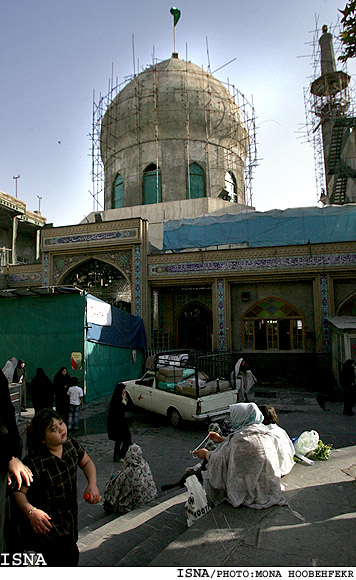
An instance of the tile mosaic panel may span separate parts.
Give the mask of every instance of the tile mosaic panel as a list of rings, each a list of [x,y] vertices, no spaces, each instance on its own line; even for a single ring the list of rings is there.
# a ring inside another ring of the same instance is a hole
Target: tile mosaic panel
[[[106,261],[119,269],[126,274],[127,277],[131,282],[132,278],[132,267],[131,262],[132,256],[131,251],[126,251],[122,252],[119,251],[115,252],[109,252],[98,254],[84,254],[61,256],[53,256],[53,280],[52,282],[55,286],[58,282],[68,270],[85,261],[94,258],[98,260]]]

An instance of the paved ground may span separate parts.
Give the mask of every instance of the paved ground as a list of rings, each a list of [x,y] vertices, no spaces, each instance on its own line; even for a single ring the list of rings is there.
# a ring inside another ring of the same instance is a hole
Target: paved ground
[[[291,567],[356,567],[355,536],[356,502],[356,465],[355,446],[334,451],[328,463],[318,462],[311,467],[297,464],[283,480],[288,506],[257,510],[244,507],[236,509],[225,503],[215,508],[177,538],[151,562],[149,566],[188,567]]]
[[[257,402],[273,404],[278,411],[281,426],[287,429],[291,436],[296,436],[305,430],[316,429],[323,441],[334,446],[330,461],[316,463],[312,466],[296,465],[290,474],[283,479],[288,506],[257,510],[242,507],[235,509],[224,502],[188,529],[183,506],[187,497],[185,489],[177,489],[169,493],[160,493],[157,500],[140,509],[118,518],[106,516],[101,505],[90,506],[80,497],[86,483],[81,473],[78,480],[79,486],[80,566],[159,567],[191,567],[322,566],[356,566],[355,535],[356,505],[356,417],[343,416],[341,402],[328,403],[322,410],[312,393],[290,392],[281,389],[276,393],[263,393],[269,396],[250,397]],[[144,454],[151,467],[157,486],[178,480],[188,466],[194,463],[188,452],[205,437],[206,429],[202,426],[189,426],[176,432],[164,419],[151,414],[135,411],[129,418],[133,440],[142,446]],[[106,482],[118,466],[112,462],[113,444],[106,437],[106,415],[109,397],[86,406],[83,411],[78,439],[82,441],[97,466],[99,488],[102,494]]]

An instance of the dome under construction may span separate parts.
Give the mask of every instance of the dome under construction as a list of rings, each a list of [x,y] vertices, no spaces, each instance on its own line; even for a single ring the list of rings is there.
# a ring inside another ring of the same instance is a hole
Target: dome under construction
[[[207,197],[223,199],[240,204],[245,204],[244,168],[249,147],[249,134],[243,113],[228,88],[211,74],[195,64],[180,59],[174,52],[171,58],[154,65],[134,77],[116,96],[109,105],[101,122],[100,147],[105,176],[105,209],[111,209]]]

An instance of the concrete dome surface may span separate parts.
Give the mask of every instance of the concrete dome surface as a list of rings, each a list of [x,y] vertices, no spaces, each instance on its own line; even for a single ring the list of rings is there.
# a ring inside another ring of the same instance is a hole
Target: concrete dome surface
[[[124,205],[142,204],[142,176],[147,166],[160,167],[162,178],[162,202],[186,198],[186,171],[192,162],[198,164],[205,172],[207,183],[206,196],[217,196],[224,186],[224,178],[227,171],[233,172],[243,199],[243,171],[249,143],[247,130],[242,113],[228,89],[215,77],[195,64],[182,60],[173,55],[170,59],[161,62],[136,75],[117,95],[109,105],[102,120],[100,144],[105,173],[105,207],[111,207],[111,193],[113,181],[119,173],[124,181]]]

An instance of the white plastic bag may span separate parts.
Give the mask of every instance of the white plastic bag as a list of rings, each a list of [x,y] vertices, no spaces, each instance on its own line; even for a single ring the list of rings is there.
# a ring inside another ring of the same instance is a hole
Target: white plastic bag
[[[305,456],[308,452],[312,451],[318,447],[319,438],[319,434],[314,430],[310,431],[306,431],[302,433],[294,443],[296,453]]]
[[[211,510],[210,506],[208,504],[206,493],[203,487],[195,475],[192,475],[187,478],[185,482],[189,495],[187,500],[185,504],[185,509],[187,518],[187,522],[188,528],[194,523],[201,517],[207,513]]]

